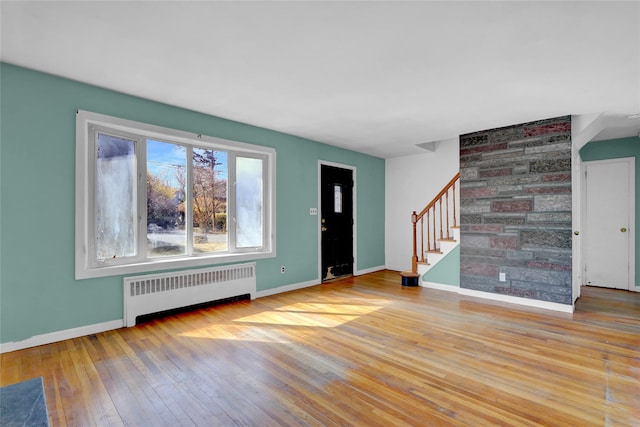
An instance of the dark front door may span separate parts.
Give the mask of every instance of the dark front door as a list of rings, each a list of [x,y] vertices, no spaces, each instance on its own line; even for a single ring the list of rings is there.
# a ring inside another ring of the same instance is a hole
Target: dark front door
[[[353,178],[352,170],[325,165],[321,165],[321,206],[322,254],[322,281],[328,280],[338,277],[353,274]]]

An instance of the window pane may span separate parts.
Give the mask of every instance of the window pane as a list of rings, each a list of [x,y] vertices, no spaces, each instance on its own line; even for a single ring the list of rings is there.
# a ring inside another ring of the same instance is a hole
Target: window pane
[[[96,182],[95,197],[96,251],[95,255],[97,260],[114,259],[121,257],[136,256],[137,246],[136,232],[137,228],[137,199],[135,141],[96,132]]]
[[[202,253],[228,251],[227,216],[227,194],[228,180],[227,153],[223,151],[214,151],[194,147],[193,152],[193,245],[194,253]]]
[[[147,245],[149,257],[156,257],[186,254],[185,204],[186,162],[186,150],[183,146],[151,140],[147,140],[147,179],[146,183],[147,199]]]
[[[342,186],[340,185],[334,185],[334,213],[342,213]]]
[[[260,159],[241,157],[237,157],[236,162],[236,209],[237,213],[236,236],[236,246],[240,248],[253,247],[263,247],[263,241],[263,161]]]

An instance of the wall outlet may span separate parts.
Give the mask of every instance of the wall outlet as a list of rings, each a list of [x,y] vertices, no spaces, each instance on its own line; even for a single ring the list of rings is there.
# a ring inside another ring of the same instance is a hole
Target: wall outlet
[[[506,281],[506,273],[502,272],[500,273],[499,274],[499,281],[504,282]]]
[[[310,208],[309,214],[312,216],[317,216],[318,214],[318,209],[316,208]]]
[[[280,270],[283,275],[285,272],[285,266],[283,266],[285,265],[281,266],[281,270]]]

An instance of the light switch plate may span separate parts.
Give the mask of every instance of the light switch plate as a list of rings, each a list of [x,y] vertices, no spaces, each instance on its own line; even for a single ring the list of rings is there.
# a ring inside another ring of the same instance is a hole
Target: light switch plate
[[[317,216],[318,212],[318,209],[316,208],[310,208],[309,214],[312,216]]]
[[[499,274],[499,279],[501,282],[505,282],[506,280],[506,273],[502,272],[500,273]]]

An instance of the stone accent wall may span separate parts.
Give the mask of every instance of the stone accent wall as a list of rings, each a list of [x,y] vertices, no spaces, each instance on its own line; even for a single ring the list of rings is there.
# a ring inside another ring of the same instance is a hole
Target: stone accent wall
[[[571,185],[571,118],[566,116],[462,135],[460,139],[460,162],[461,182],[460,187],[461,217],[460,287],[464,288],[571,305],[572,292]],[[506,280],[500,282],[500,273],[504,273]]]

